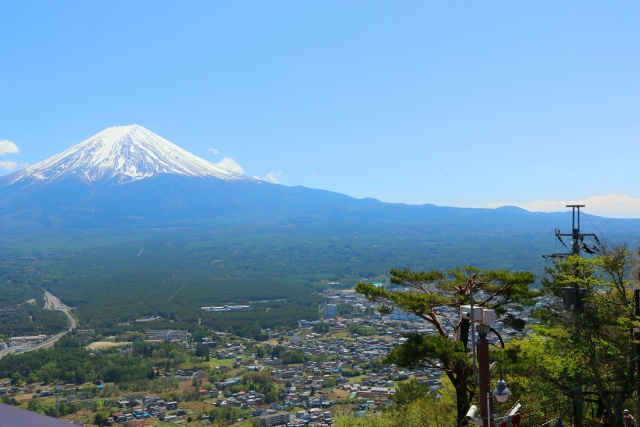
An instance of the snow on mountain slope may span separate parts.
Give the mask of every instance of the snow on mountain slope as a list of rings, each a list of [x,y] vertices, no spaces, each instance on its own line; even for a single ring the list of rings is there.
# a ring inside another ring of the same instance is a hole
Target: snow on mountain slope
[[[143,179],[160,174],[175,174],[192,177],[215,178],[227,181],[248,180],[254,179],[220,168],[205,160],[192,154],[145,128],[136,124],[125,126],[113,126],[104,130],[75,146],[49,158],[8,176],[10,185],[19,181],[36,180],[44,183],[62,178],[76,178],[88,183],[105,180],[120,184]]]

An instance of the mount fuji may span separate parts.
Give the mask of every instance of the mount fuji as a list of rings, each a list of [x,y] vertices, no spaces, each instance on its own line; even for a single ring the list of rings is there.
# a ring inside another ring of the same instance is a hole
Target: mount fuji
[[[57,155],[12,174],[3,179],[10,185],[23,182],[39,182],[43,184],[67,178],[80,180],[88,184],[105,181],[111,184],[122,184],[164,174],[172,174],[190,177],[215,178],[227,181],[247,180],[249,178],[218,167],[188,152],[158,135],[141,126],[135,124],[127,126],[113,126],[104,130],[75,146]]]

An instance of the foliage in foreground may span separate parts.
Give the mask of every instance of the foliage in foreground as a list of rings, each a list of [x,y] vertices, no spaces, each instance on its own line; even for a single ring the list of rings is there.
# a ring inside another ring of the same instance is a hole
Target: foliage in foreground
[[[393,401],[394,405],[389,409],[377,413],[367,412],[364,417],[353,413],[342,413],[335,416],[334,427],[442,427],[456,425],[456,413],[451,409],[455,407],[455,394],[452,387],[448,382],[438,393],[428,393],[428,387],[420,386],[415,379],[406,383],[398,385],[398,392]]]
[[[625,245],[614,245],[609,247],[601,247],[598,255],[590,258],[572,256],[554,264],[553,268],[548,269],[549,277],[543,281],[543,290],[561,302],[563,294],[568,292],[575,297],[575,291],[579,289],[581,297],[577,299],[577,307],[566,309],[561,304],[540,308],[539,314],[544,324],[535,327],[535,332],[525,339],[511,343],[510,357],[519,363],[518,369],[527,368],[522,361],[528,361],[528,371],[522,377],[538,378],[538,382],[530,384],[530,391],[538,394],[537,404],[533,404],[528,407],[543,413],[551,406],[562,405],[570,408],[569,414],[578,425],[584,420],[599,420],[605,408],[614,416],[614,422],[621,422],[622,409],[635,406],[634,392],[637,378],[635,343],[632,332],[634,327],[640,326],[634,310],[633,295],[635,286],[629,277],[629,272],[635,263]],[[582,402],[574,414],[573,401]]]

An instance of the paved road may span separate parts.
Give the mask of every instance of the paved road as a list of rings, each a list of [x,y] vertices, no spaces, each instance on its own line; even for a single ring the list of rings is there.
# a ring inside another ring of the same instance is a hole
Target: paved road
[[[50,337],[40,343],[37,344],[30,347],[24,351],[33,351],[52,347],[60,338],[70,332],[77,327],[77,322],[75,318],[72,314],[70,308],[62,303],[59,299],[49,292],[45,290],[45,309],[60,310],[67,316],[70,322],[70,328],[63,332]],[[15,348],[10,347],[5,350],[0,351],[0,358],[6,355],[14,352]]]
[[[77,322],[74,316],[73,316],[69,307],[65,305],[56,297],[48,291],[45,291],[45,308],[58,310],[62,311],[68,318],[70,322],[70,328],[63,332],[55,335],[25,351],[32,351],[51,347],[63,336],[70,332],[77,327]]]
[[[66,331],[69,332],[76,328],[77,324],[76,320],[71,313],[71,309],[67,306],[63,304],[60,300],[48,291],[45,291],[45,308],[59,310],[63,311],[70,321],[71,327]]]

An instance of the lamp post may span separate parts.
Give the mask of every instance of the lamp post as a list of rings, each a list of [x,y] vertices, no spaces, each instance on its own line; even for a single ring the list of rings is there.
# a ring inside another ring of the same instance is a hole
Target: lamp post
[[[478,369],[479,377],[479,394],[481,419],[484,427],[490,427],[490,398],[491,394],[490,387],[490,373],[489,350],[489,346],[487,336],[490,330],[489,326],[485,324],[480,324],[477,328],[479,339],[477,346]]]
[[[467,419],[472,419],[475,424],[481,422],[484,427],[489,427],[489,402],[487,398],[490,396],[489,374],[490,370],[489,353],[489,345],[487,336],[491,329],[490,325],[495,322],[495,311],[487,308],[471,306],[460,306],[461,316],[470,320],[472,326],[477,325],[475,329],[478,335],[479,339],[476,344],[477,350],[474,355],[474,359],[477,357],[479,383],[476,384],[479,388],[481,419],[475,419],[475,412]]]
[[[478,408],[473,404],[466,416],[468,421],[484,427],[490,427],[491,415],[491,397],[495,396],[499,403],[505,403],[511,393],[507,386],[502,374],[501,365],[497,362],[490,363],[489,356],[489,344],[487,336],[491,329],[491,325],[495,323],[495,310],[486,308],[470,306],[460,306],[460,312],[462,317],[470,320],[472,325],[477,324],[476,331],[479,338],[476,344],[477,346],[477,351],[474,355],[474,359],[477,357],[479,383],[476,383],[479,387],[480,418],[476,418],[476,412]],[[496,388],[492,391],[490,389],[490,372],[497,364],[500,375]],[[507,416],[514,417],[521,417],[517,413],[520,407],[519,403]]]
[[[474,318],[478,323],[477,330],[479,338],[477,345],[477,355],[479,379],[480,412],[482,422],[484,427],[490,427],[491,409],[491,396],[494,394],[501,403],[507,400],[511,393],[508,389],[502,375],[501,367],[498,362],[490,363],[489,356],[489,344],[487,336],[491,329],[490,325],[495,322],[495,314],[494,310],[488,309],[480,309],[480,315]],[[490,389],[490,372],[497,363],[500,373],[500,379],[496,388],[493,392]]]

